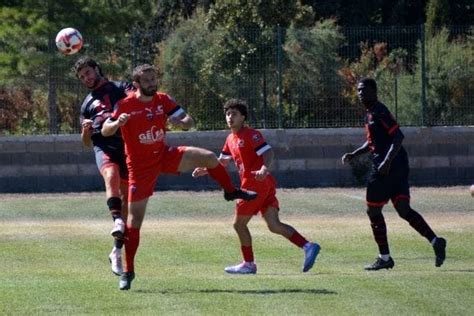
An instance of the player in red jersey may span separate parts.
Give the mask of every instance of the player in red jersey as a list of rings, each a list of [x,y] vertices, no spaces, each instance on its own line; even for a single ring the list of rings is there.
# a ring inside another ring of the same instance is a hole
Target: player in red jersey
[[[96,61],[88,57],[82,57],[74,64],[74,71],[78,79],[91,91],[86,97],[81,105],[80,120],[82,128],[81,138],[85,146],[93,146],[97,166],[104,181],[106,190],[107,204],[114,223],[111,235],[115,238],[114,247],[109,255],[109,259],[113,273],[119,275],[123,272],[122,266],[121,253],[127,211],[128,173],[125,161],[124,143],[119,133],[104,138],[101,133],[102,124],[112,113],[114,104],[120,99],[125,97],[128,91],[133,90],[133,86],[128,82],[110,81],[105,78],[99,65]]]
[[[125,145],[129,175],[129,213],[126,226],[126,238],[125,242],[126,250],[126,266],[120,280],[119,287],[122,291],[130,289],[131,283],[135,276],[134,267],[134,261],[140,238],[140,230],[146,210],[146,206],[149,198],[152,194],[158,177],[162,173],[177,174],[181,172],[190,171],[197,167],[206,167],[212,178],[217,181],[224,190],[224,199],[229,200],[241,199],[250,200],[257,198],[256,192],[246,192],[235,188],[227,171],[219,162],[215,154],[207,149],[186,146],[170,147],[166,144],[165,138],[167,122],[186,130],[193,126],[193,120],[168,94],[157,92],[158,86],[158,80],[157,73],[153,66],[145,64],[135,68],[133,72],[133,84],[137,89],[136,93],[131,93],[124,99],[118,102],[111,118],[104,123],[102,130],[104,136],[113,135],[120,127]]]
[[[271,232],[281,235],[304,250],[305,256],[303,267],[303,272],[309,271],[313,266],[320,249],[320,245],[308,241],[291,226],[280,221],[279,216],[279,203],[276,197],[276,182],[270,171],[274,158],[273,150],[259,131],[244,125],[245,121],[248,116],[248,110],[245,102],[238,99],[230,99],[223,105],[227,124],[232,132],[227,138],[219,158],[220,162],[226,167],[233,158],[239,174],[242,188],[252,191],[257,192],[258,196],[254,201],[237,201],[233,226],[240,240],[243,262],[237,265],[226,267],[225,272],[235,274],[254,274],[258,271],[254,259],[251,234],[247,226],[252,217],[260,212]],[[204,168],[196,168],[192,175],[196,177],[208,174]]]

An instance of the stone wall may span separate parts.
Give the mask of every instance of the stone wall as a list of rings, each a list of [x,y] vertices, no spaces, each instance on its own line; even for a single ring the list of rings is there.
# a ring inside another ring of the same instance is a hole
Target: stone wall
[[[0,192],[59,192],[103,190],[103,184],[96,167],[92,150],[83,146],[78,135],[58,135],[52,136],[0,137]],[[276,177],[280,187],[300,187],[351,186],[363,184],[365,172],[368,166],[366,159],[362,159],[353,167],[343,166],[340,161],[342,154],[359,146],[365,141],[364,130],[360,128],[343,128],[339,129],[309,129],[265,130],[261,131],[276,152],[276,160],[273,173]],[[410,180],[413,185],[454,185],[474,183],[474,127],[434,127],[432,128],[402,128],[405,135],[404,145],[409,154],[411,169]],[[168,134],[168,142],[172,145],[191,145],[210,149],[218,154],[228,132],[223,130],[210,132],[181,132]],[[210,179],[206,177],[194,179],[188,173],[180,176],[161,176],[157,185],[157,190],[179,189],[190,190],[217,189],[217,185]],[[233,176],[237,179],[235,168],[231,168]]]

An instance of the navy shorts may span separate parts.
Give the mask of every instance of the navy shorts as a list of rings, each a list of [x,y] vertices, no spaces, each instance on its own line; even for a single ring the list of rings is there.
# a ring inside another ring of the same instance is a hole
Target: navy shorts
[[[126,157],[123,150],[117,150],[109,148],[104,149],[94,145],[95,158],[98,169],[102,174],[102,170],[108,166],[113,165],[117,165],[119,168],[120,178],[123,180],[128,180],[128,171],[126,163]]]
[[[390,199],[395,206],[400,199],[410,199],[408,178],[409,172],[409,167],[400,167],[390,171],[389,175],[383,176],[376,171],[375,167],[373,167],[369,176],[367,187],[366,196],[367,206],[381,207],[388,203]]]

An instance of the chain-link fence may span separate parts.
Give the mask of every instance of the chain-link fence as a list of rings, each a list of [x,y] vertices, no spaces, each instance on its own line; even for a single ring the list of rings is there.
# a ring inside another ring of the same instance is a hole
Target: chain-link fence
[[[85,47],[77,55],[61,57],[51,39],[47,40],[49,47],[31,52],[25,48],[29,63],[13,77],[0,79],[0,135],[78,133],[80,104],[88,92],[70,70],[77,58],[87,54],[100,62],[107,77],[112,80],[129,79],[134,66],[144,62],[156,64],[162,71],[160,90],[168,92],[196,119],[198,130],[225,129],[222,105],[227,98],[238,97],[247,100],[250,108],[249,121],[255,128],[289,128],[362,126],[363,109],[357,100],[355,84],[362,75],[376,77],[379,88],[379,99],[389,107],[402,125],[419,126],[450,125],[474,125],[474,51],[472,30],[465,26],[451,27],[433,36],[425,34],[423,26],[364,27],[340,28],[327,26],[308,29],[282,29],[277,26],[272,32],[224,35],[220,36],[195,27],[180,32],[157,44],[154,34],[135,30],[118,42],[105,38],[85,39]],[[0,76],[6,71],[0,63]]]

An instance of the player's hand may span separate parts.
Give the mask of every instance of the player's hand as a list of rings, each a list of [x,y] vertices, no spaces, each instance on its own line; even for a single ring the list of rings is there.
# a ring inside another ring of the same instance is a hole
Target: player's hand
[[[379,165],[378,169],[378,173],[381,175],[388,175],[390,170],[390,163],[385,160]]]
[[[93,120],[88,119],[84,119],[82,122],[82,128],[84,131],[88,131],[92,129]]]
[[[208,173],[207,169],[206,168],[198,167],[197,168],[196,167],[192,173],[192,177],[196,177],[195,178],[207,175]]]
[[[173,125],[178,127],[183,128],[183,124],[182,120],[176,117],[169,117],[168,120],[169,123]]]
[[[119,127],[120,127],[126,124],[130,117],[130,115],[125,113],[121,113],[117,121],[119,123],[117,123]]]
[[[258,181],[263,181],[265,178],[269,173],[268,169],[264,167],[263,166],[260,170],[252,171],[250,172],[255,175],[255,179]]]
[[[355,156],[355,155],[351,153],[347,153],[343,155],[341,160],[343,165],[351,162],[351,161]]]

